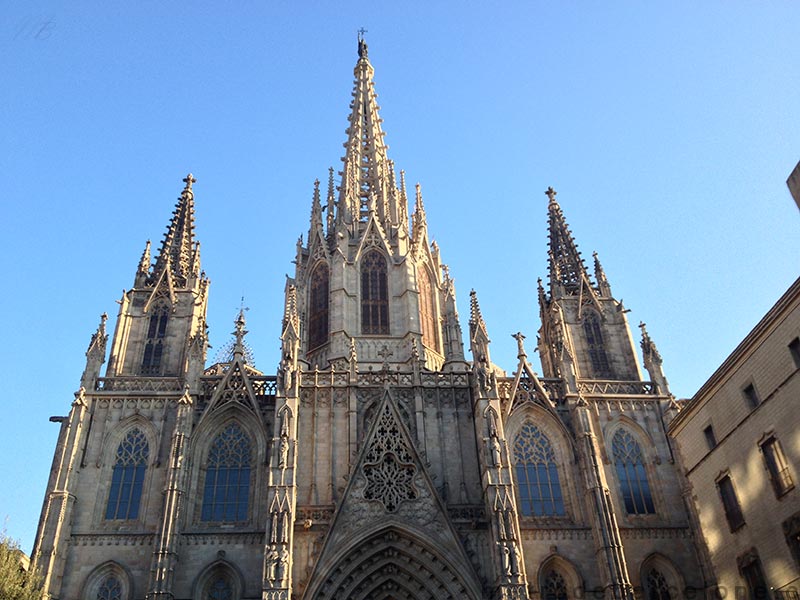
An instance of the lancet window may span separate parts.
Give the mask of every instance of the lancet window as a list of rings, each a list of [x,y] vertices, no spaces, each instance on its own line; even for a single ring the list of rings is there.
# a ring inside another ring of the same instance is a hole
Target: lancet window
[[[169,310],[166,305],[160,304],[152,309],[149,322],[141,370],[141,375],[161,375],[161,363],[168,320]]]
[[[547,572],[542,581],[541,588],[541,595],[544,600],[568,600],[568,594],[566,581],[562,574],[554,569],[552,569]]]
[[[361,317],[363,334],[389,334],[389,307],[386,258],[377,250],[372,250],[366,254],[362,260],[361,269]]]
[[[327,263],[321,261],[313,270],[310,280],[309,305],[309,350],[312,350],[326,343],[328,339],[329,327],[329,269]]]
[[[434,307],[434,297],[430,277],[425,267],[420,267],[418,277],[420,316],[422,331],[422,338],[423,344],[427,347],[438,351],[438,329],[436,321],[436,313]]]
[[[116,458],[112,474],[112,480],[108,498],[105,519],[110,520],[125,520],[137,518],[141,499],[149,450],[147,439],[141,430],[134,428],[129,431],[119,445],[116,452]]]
[[[583,326],[586,339],[588,352],[592,367],[592,370],[595,377],[605,378],[611,376],[611,372],[609,363],[605,349],[599,317],[593,311],[588,311],[583,318]]]
[[[96,600],[122,600],[122,587],[120,582],[115,576],[111,575],[106,578],[100,585],[97,590]]]
[[[233,593],[232,588],[228,579],[225,575],[220,574],[211,581],[206,594],[203,600],[233,600]]]
[[[612,453],[626,511],[629,514],[650,514],[655,513],[655,508],[647,477],[643,454],[640,446],[631,433],[624,429],[619,429],[612,438]]]
[[[559,478],[555,454],[547,436],[531,422],[525,422],[515,440],[513,448],[515,464],[515,471],[519,492],[522,516],[565,516],[565,506]]]
[[[672,600],[668,583],[666,578],[662,572],[655,568],[651,568],[647,573],[646,578],[646,582],[647,600]]]
[[[212,443],[207,461],[201,517],[201,521],[226,522],[239,522],[247,520],[248,516],[252,454],[250,439],[237,423],[230,423],[216,437]]]

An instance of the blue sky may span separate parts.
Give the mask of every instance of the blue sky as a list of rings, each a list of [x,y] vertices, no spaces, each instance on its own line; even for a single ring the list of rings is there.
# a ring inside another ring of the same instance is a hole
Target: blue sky
[[[690,397],[798,275],[798,211],[784,183],[800,156],[799,12],[796,2],[502,2],[316,2],[170,3],[20,2],[5,3],[0,30],[0,196],[5,257],[0,316],[0,359],[6,366],[6,430],[0,441],[0,508],[9,534],[31,549],[58,429],[47,417],[67,413],[84,364],[84,351],[103,311],[109,312],[112,330],[121,291],[130,286],[146,239],[159,243],[187,171],[196,174],[197,235],[202,243],[203,266],[212,281],[209,314],[213,357],[229,338],[242,295],[246,300],[250,346],[262,371],[276,366],[284,274],[292,272],[296,238],[307,232],[313,181],[341,163],[359,26],[366,28],[389,152],[410,183],[421,182],[431,231],[454,278],[465,332],[469,289],[476,288],[492,339],[493,360],[508,371],[515,367],[516,344],[509,335],[521,329],[533,349],[538,322],[535,279],[546,276],[546,188],[552,184],[584,256],[598,251],[616,296],[623,299],[638,343],[638,321],[646,321],[676,396]]]

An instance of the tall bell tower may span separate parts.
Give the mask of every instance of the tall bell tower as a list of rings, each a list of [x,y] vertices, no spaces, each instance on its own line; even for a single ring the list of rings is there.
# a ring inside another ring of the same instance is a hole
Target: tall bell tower
[[[368,48],[364,39],[359,39],[354,83],[340,184],[335,186],[333,168],[329,173],[324,207],[319,180],[314,185],[310,224],[306,245],[300,238],[297,245],[296,272],[288,287],[295,287],[302,331],[300,351],[301,359],[323,370],[332,364],[343,368],[354,351],[364,368],[378,368],[386,362],[405,363],[416,353],[423,358],[426,368],[442,370],[448,362],[464,360],[462,335],[456,312],[454,284],[441,260],[438,247],[429,237],[421,187],[416,185],[414,210],[410,218],[404,171],[397,183],[394,163],[388,158],[373,79],[374,71],[368,57]]]
[[[189,375],[191,352],[196,354],[194,378],[200,375],[205,357],[206,317],[209,281],[200,268],[200,244],[194,240],[194,195],[192,187],[195,180],[190,173],[184,180],[185,186],[178,200],[159,251],[153,262],[149,240],[138,265],[133,288],[122,295],[107,372],[107,377],[144,376],[166,376],[181,377]]]

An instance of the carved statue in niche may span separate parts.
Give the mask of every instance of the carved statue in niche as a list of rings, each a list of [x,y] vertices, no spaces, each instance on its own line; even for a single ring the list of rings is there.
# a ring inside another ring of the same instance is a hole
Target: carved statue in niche
[[[288,468],[289,442],[288,435],[282,433],[280,438],[279,455],[278,467],[282,470]]]
[[[283,546],[280,551],[280,555],[278,564],[277,575],[277,581],[282,584],[286,581],[288,577],[289,559],[289,553],[287,548]]]
[[[508,538],[504,516],[504,511],[501,510],[496,513],[497,517],[497,525],[500,539],[504,540]]]
[[[487,423],[490,437],[494,438],[498,437],[497,416],[494,410],[489,408],[486,412]]]
[[[494,382],[494,374],[485,355],[481,353],[478,362],[478,379],[481,389],[486,392],[490,390]]]
[[[276,579],[276,572],[278,564],[279,558],[279,554],[275,545],[272,544],[268,553],[266,557],[267,575],[267,579],[272,583],[274,583]]]
[[[502,465],[502,449],[499,441],[496,436],[489,437],[489,441],[491,456],[492,466],[501,467]]]
[[[512,566],[511,551],[506,543],[497,542],[500,547],[503,571],[507,577],[512,575]]]

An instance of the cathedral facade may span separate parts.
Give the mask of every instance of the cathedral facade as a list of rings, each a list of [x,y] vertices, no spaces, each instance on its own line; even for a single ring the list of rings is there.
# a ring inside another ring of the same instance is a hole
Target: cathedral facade
[[[151,255],[149,244],[139,262],[132,289],[123,293],[104,376],[108,337],[105,314],[88,348],[86,367],[68,417],[63,417],[32,559],[45,576],[46,598],[65,600],[241,600],[389,600],[576,599],[584,597],[671,600],[712,584],[666,426],[677,411],[655,346],[642,325],[643,379],[626,314],[595,255],[592,274],[583,262],[553,190],[548,190],[549,278],[539,284],[541,377],[531,368],[522,334],[517,334],[518,362],[509,376],[491,361],[489,331],[474,291],[470,296],[467,358],[453,281],[435,243],[430,243],[422,195],[417,185],[411,213],[404,175],[387,156],[366,43],[360,39],[344,162],[337,182],[331,169],[326,190],[315,185],[308,236],[297,243],[295,276],[286,281],[278,374],[260,373],[247,357],[245,315],[239,313],[228,360],[206,367],[208,280],[200,266],[199,244],[194,237],[194,177],[188,176],[160,247]]]

